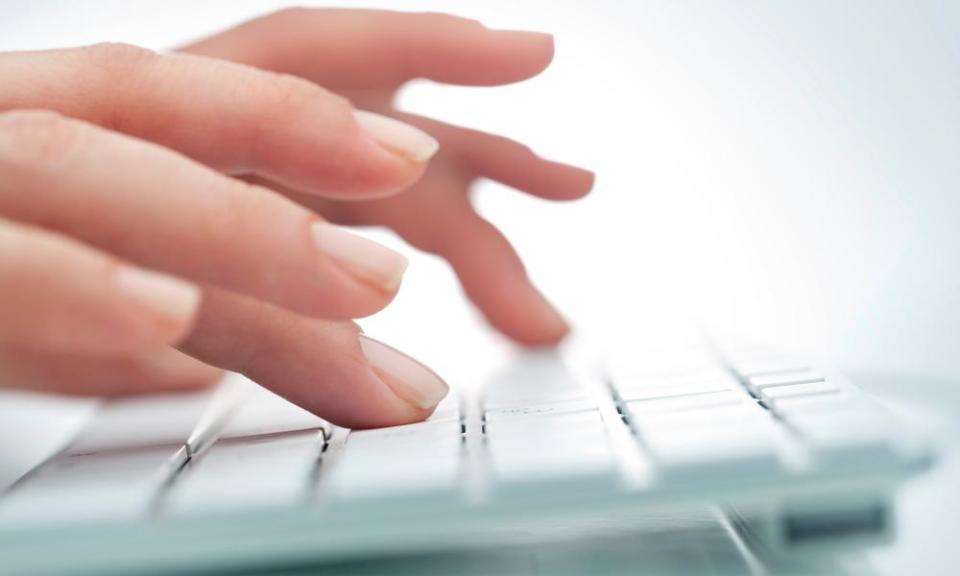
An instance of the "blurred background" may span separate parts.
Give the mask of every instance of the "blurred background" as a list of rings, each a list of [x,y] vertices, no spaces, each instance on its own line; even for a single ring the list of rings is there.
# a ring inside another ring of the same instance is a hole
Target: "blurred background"
[[[594,196],[571,205],[551,204],[486,183],[478,187],[478,206],[516,242],[538,284],[566,310],[585,334],[626,335],[688,318],[785,344],[855,372],[913,374],[951,378],[960,371],[960,158],[960,4],[946,1],[669,2],[469,1],[338,2],[338,5],[452,12],[481,20],[492,27],[543,30],[556,34],[557,55],[552,67],[532,81],[501,88],[462,88],[415,82],[402,94],[401,105],[410,110],[516,138],[548,157],[590,167],[599,175]],[[288,4],[264,1],[69,2],[0,0],[0,51],[123,41],[162,50]],[[435,258],[416,258],[397,303],[363,326],[440,365],[453,349],[469,346],[471,336],[449,339],[450,330],[475,323],[476,315],[462,303],[452,275]]]

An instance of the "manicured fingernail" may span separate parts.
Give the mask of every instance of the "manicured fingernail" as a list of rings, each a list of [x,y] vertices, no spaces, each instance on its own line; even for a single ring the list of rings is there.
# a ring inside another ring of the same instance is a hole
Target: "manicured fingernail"
[[[436,153],[439,147],[438,143],[433,137],[419,129],[395,119],[375,113],[359,110],[355,110],[354,117],[367,134],[381,146],[414,162],[421,163],[426,161]]]
[[[447,394],[449,387],[446,382],[430,369],[415,359],[381,342],[361,334],[358,338],[362,351],[379,377],[384,381],[398,397],[421,408],[429,409],[437,405]]]
[[[199,306],[201,295],[199,288],[191,283],[163,274],[135,268],[122,268],[116,273],[114,280],[122,292],[139,304],[145,306],[160,315],[178,320],[188,319],[193,316]]]
[[[398,288],[408,263],[404,256],[380,244],[347,231],[340,227],[323,222],[318,222],[312,225],[312,233],[314,241],[320,250],[337,261],[349,273],[360,280],[388,292],[394,291]]]

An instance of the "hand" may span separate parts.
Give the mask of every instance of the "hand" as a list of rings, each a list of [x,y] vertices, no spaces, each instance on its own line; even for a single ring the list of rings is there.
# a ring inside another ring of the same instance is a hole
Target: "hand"
[[[0,312],[0,378],[7,384],[79,393],[119,393],[200,386],[214,379],[216,371],[164,346],[171,343],[206,363],[241,372],[335,423],[354,427],[377,426],[418,420],[428,415],[447,389],[442,380],[404,355],[357,333],[356,325],[342,320],[372,313],[388,303],[397,289],[405,261],[397,254],[324,223],[315,215],[272,192],[222,175],[240,174],[325,198],[375,199],[408,187],[420,177],[436,142],[415,128],[371,114],[355,114],[349,103],[309,82],[203,58],[157,55],[131,47],[105,45],[85,49],[0,55],[0,110],[46,109],[64,114],[15,111],[0,115]]]
[[[388,226],[416,247],[443,256],[454,268],[466,292],[496,328],[521,343],[533,346],[555,344],[569,331],[564,319],[529,281],[519,256],[499,231],[471,208],[468,192],[478,178],[489,178],[543,198],[566,201],[584,196],[592,187],[593,175],[584,170],[538,158],[528,148],[509,139],[398,112],[391,104],[397,91],[410,79],[423,77],[442,82],[472,85],[494,85],[518,81],[540,73],[553,59],[553,41],[548,34],[488,30],[477,22],[440,14],[412,14],[375,11],[296,9],[273,14],[184,48],[187,52],[234,61],[302,77],[346,96],[358,107],[390,115],[426,130],[440,142],[440,149],[423,178],[403,193],[380,199],[360,201],[335,201],[315,195],[305,187],[298,192],[260,177],[252,180],[280,191],[338,223]]]

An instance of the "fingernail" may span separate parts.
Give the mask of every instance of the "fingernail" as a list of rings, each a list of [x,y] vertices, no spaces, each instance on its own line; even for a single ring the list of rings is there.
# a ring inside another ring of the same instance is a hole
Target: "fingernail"
[[[381,342],[361,334],[358,338],[362,351],[379,377],[385,382],[398,397],[421,408],[427,409],[435,407],[448,393],[449,387],[446,382],[430,369],[415,359]]]
[[[404,256],[380,244],[347,231],[340,227],[323,222],[314,223],[311,230],[314,241],[320,250],[337,261],[351,274],[360,280],[388,292],[395,291],[399,286],[408,263]]]
[[[421,163],[426,161],[437,152],[439,145],[435,139],[424,131],[392,118],[371,112],[356,110],[354,114],[355,119],[369,136],[381,146],[414,162]]]
[[[192,317],[199,306],[201,295],[199,288],[192,284],[167,275],[135,268],[122,268],[116,274],[114,280],[121,291],[139,304],[145,306],[160,315],[179,320],[186,319]]]

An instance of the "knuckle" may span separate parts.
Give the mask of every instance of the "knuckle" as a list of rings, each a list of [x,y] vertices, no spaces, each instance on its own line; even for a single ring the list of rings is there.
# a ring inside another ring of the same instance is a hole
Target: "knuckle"
[[[105,42],[80,48],[81,52],[90,64],[106,73],[115,79],[122,77],[138,69],[146,63],[158,57],[156,53],[148,49],[125,43]]]
[[[323,102],[325,108],[334,109],[339,112],[347,112],[351,106],[346,99],[334,94],[319,86],[296,76],[284,74],[270,74],[265,82],[260,83],[263,97],[270,102],[276,112],[289,119],[302,119],[303,115]]]
[[[290,21],[297,22],[310,15],[315,11],[311,9],[301,6],[294,6],[278,10],[264,17],[264,18],[275,19],[279,21]]]
[[[78,123],[67,119],[53,112],[52,111],[13,111],[0,114],[0,163],[5,165],[48,169],[62,164],[78,146],[78,142],[83,131]]]

